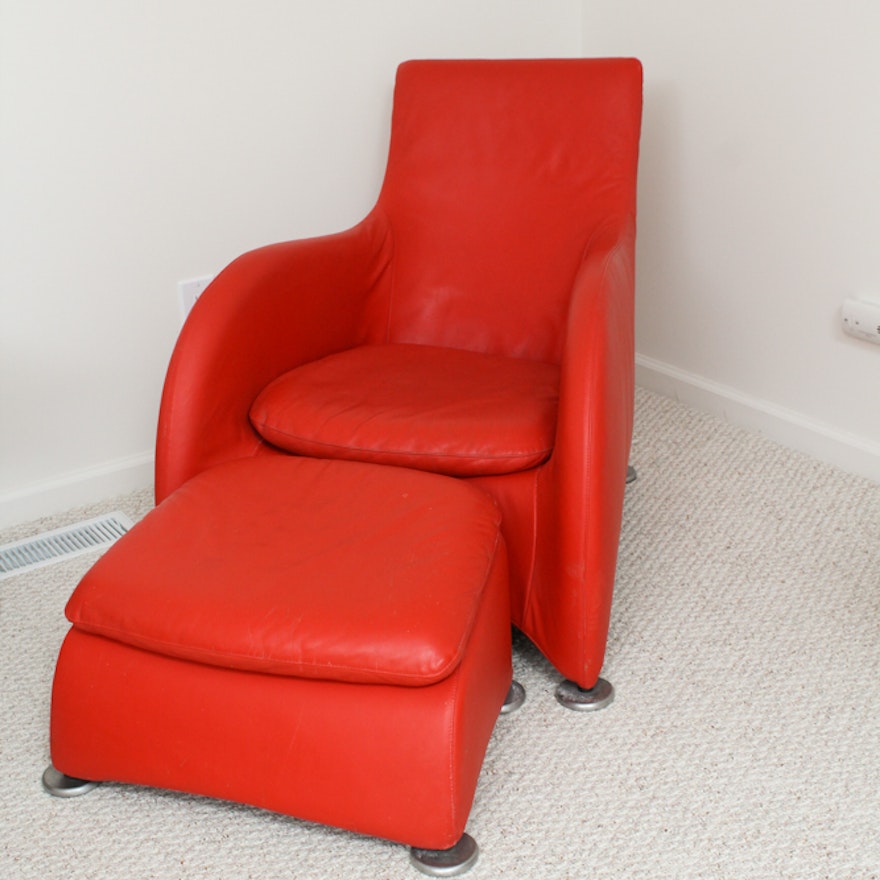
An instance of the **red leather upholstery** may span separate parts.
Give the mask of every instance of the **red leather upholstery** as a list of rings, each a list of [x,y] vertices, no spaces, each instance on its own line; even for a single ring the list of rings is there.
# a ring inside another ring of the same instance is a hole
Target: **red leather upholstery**
[[[272,443],[292,448],[283,431],[296,424],[294,450],[311,455],[360,457],[434,469],[452,447],[457,468],[494,494],[502,510],[511,563],[512,617],[565,676],[591,688],[599,675],[605,651],[632,423],[634,357],[633,316],[636,175],[641,107],[641,67],[632,59],[407,62],[398,70],[387,173],[375,208],[361,224],[337,235],[277,245],[246,254],[223,271],[196,304],[172,357],[162,402],[157,445],[157,500],[212,464],[243,457],[286,454]],[[438,369],[436,382],[422,381],[412,401],[388,400],[394,383],[378,367],[331,397],[329,422],[318,395],[340,362],[313,362],[365,346],[394,346],[423,346],[475,353],[559,370],[555,425],[548,431],[545,404],[523,407],[517,397],[481,404],[470,382]],[[552,434],[554,448],[524,469],[501,475],[489,465]],[[434,410],[434,399],[461,403],[449,421]],[[290,419],[297,399],[284,393],[287,384],[307,393],[303,410]],[[514,431],[494,414],[514,409],[521,420]],[[338,418],[353,398],[359,407],[352,420]],[[424,427],[416,428],[416,412],[426,413]]]
[[[142,784],[231,800],[424,848],[445,849],[458,841],[464,831],[487,744],[512,678],[506,559],[497,510],[489,497],[460,481],[419,472],[365,464],[281,458],[233,462],[208,471],[183,486],[118,542],[86,576],[67,608],[73,621],[56,665],[51,718],[52,765],[72,777]]]
[[[404,466],[458,476],[505,473],[526,469],[545,461],[552,450],[556,424],[559,371],[557,365],[432,346],[399,344],[357,347],[311,363],[283,375],[262,392],[251,409],[251,422],[263,438],[284,450],[302,455],[355,459]]]
[[[500,513],[489,496],[465,484],[429,474],[362,464],[289,457],[281,459],[242,460],[209,470],[185,484],[104,555],[85,576],[68,602],[66,614],[76,628],[158,653],[222,667],[361,683],[421,686],[443,680],[460,664],[500,541]]]

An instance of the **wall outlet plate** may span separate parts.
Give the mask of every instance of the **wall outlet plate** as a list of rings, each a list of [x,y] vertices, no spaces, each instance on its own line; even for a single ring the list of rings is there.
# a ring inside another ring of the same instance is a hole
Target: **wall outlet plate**
[[[866,300],[850,298],[844,301],[841,314],[843,331],[848,334],[880,345],[880,303],[871,302]]]
[[[178,296],[182,319],[185,320],[196,301],[203,292],[213,280],[213,276],[201,276],[196,278],[178,282]]]

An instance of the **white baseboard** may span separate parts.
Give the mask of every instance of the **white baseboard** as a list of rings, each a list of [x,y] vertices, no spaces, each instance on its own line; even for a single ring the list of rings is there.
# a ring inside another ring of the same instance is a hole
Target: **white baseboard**
[[[94,503],[113,497],[150,486],[153,482],[153,452],[148,452],[120,459],[97,466],[68,473],[57,478],[5,494],[0,495],[0,528],[22,523],[63,512],[69,509]]]
[[[714,415],[732,424],[760,433],[781,444],[858,475],[880,483],[880,443],[822,424],[800,414],[648,357],[636,355],[636,383],[640,386]]]

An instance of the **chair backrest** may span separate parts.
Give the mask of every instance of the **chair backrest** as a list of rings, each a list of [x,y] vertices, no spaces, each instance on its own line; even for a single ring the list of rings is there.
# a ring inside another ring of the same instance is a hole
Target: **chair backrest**
[[[560,358],[572,282],[594,231],[611,215],[634,215],[642,85],[641,66],[635,59],[556,59],[544,60],[412,61],[400,65],[396,83],[388,164],[377,207],[390,223],[394,252],[386,325],[388,341],[443,345],[553,362]]]

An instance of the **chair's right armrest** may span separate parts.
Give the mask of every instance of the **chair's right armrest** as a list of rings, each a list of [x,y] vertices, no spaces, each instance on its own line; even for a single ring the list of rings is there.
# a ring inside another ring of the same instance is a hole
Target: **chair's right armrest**
[[[624,486],[633,425],[634,367],[634,312],[635,226],[633,217],[612,217],[594,235],[574,283],[562,364],[556,444],[550,460],[540,471],[539,494],[541,533],[536,568],[536,582],[548,584],[534,604],[530,635],[564,676],[589,689],[599,677],[606,646],[623,505]]]
[[[342,233],[272,245],[245,254],[224,269],[204,292],[188,316],[171,357],[163,391],[157,430],[155,488],[157,503],[198,472],[219,462],[269,451],[249,424],[248,413],[255,396],[273,379],[296,366],[364,342],[366,315],[388,279],[391,249],[390,231],[383,217],[375,213],[355,227]]]

